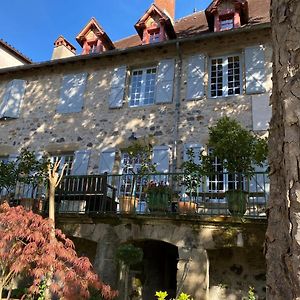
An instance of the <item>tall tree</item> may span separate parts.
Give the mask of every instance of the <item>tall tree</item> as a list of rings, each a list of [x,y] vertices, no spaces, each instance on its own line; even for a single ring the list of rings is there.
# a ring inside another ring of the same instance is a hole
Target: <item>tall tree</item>
[[[267,299],[277,300],[288,299],[300,299],[300,69],[300,0],[272,0],[271,11],[271,16],[273,47],[273,91],[271,100],[273,113],[270,127],[269,152],[271,190],[268,208],[268,226],[266,236],[267,282]]]

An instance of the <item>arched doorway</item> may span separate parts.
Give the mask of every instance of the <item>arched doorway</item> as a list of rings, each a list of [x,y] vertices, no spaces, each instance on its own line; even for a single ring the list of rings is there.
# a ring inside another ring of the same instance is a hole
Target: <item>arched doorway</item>
[[[178,248],[171,244],[165,242],[154,240],[143,240],[131,242],[136,246],[142,248],[144,254],[142,262],[136,265],[130,267],[130,271],[131,287],[129,293],[130,294],[134,295],[134,287],[136,282],[141,283],[142,299],[145,300],[153,300],[156,291],[167,291],[170,297],[175,297],[177,286],[177,279]],[[135,299],[132,295],[132,299]]]

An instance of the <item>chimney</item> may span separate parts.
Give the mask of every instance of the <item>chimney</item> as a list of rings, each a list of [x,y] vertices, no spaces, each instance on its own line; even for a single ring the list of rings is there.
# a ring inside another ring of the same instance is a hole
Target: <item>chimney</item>
[[[54,49],[53,51],[51,60],[59,59],[74,56],[76,55],[76,48],[62,36],[59,36],[57,40],[54,43]]]
[[[174,21],[175,17],[175,0],[155,0],[155,5],[161,9],[164,12]]]

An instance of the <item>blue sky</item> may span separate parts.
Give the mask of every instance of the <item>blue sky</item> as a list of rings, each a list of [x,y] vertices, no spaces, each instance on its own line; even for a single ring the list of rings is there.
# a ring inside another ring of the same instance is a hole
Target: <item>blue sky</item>
[[[40,0],[2,0],[0,12],[0,37],[28,56],[36,62],[49,60],[51,56],[53,48],[53,43],[59,35],[63,35],[76,47],[78,53],[80,48],[75,39],[76,36],[89,20],[92,16],[96,18],[113,41],[117,40],[132,34],[136,33],[133,26],[148,8],[152,2],[151,0],[112,0],[108,1],[104,0]],[[176,0],[176,19],[192,13],[194,8],[201,10],[205,9],[211,1],[209,0]]]

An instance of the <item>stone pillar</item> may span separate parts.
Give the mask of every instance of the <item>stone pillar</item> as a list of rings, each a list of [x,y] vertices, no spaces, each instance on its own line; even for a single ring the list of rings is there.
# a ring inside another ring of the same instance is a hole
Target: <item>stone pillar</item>
[[[197,248],[191,249],[184,247],[178,249],[179,257],[177,275],[177,291],[183,292],[191,295],[193,299],[202,300],[207,300],[209,291],[209,262],[207,252],[204,248]]]
[[[98,243],[97,246],[96,255],[94,263],[94,267],[104,283],[111,285],[112,288],[117,289],[118,287],[118,268],[117,263],[115,257],[115,251],[119,243],[116,235],[114,231],[108,229],[108,231]]]

